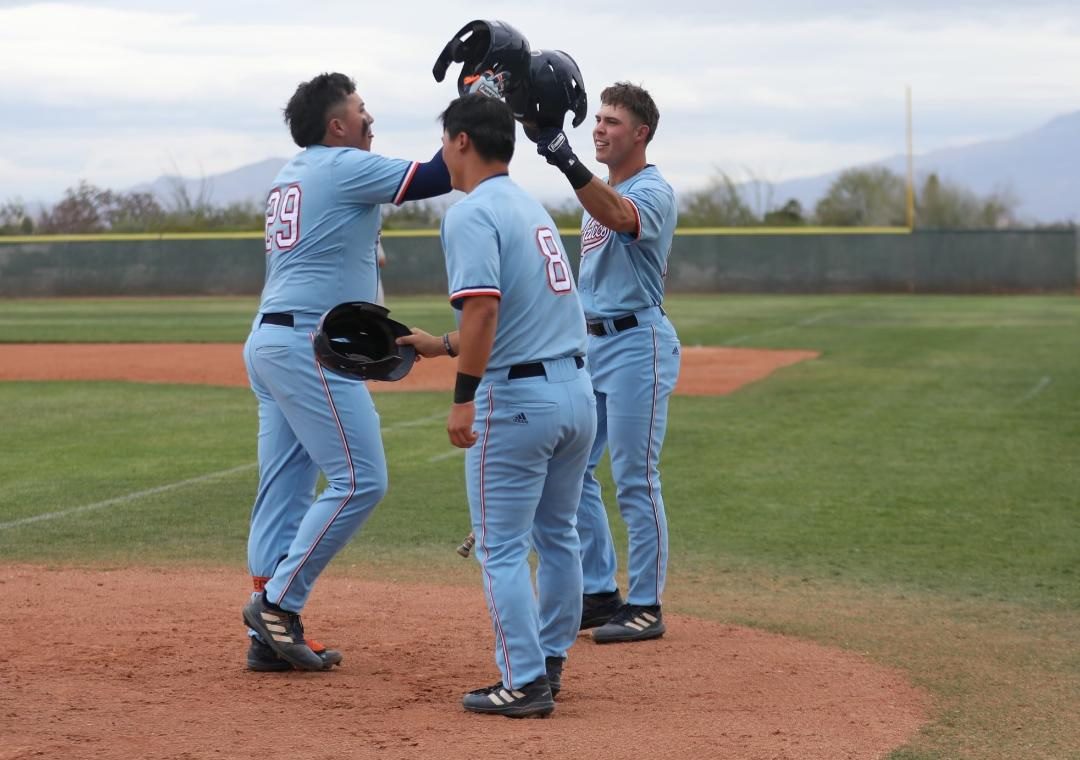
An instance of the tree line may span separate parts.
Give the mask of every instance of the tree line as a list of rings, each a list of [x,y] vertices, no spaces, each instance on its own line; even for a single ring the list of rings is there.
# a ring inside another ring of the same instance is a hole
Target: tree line
[[[883,167],[849,169],[839,175],[812,209],[804,209],[796,199],[775,203],[771,184],[756,180],[740,185],[725,173],[718,172],[704,188],[680,195],[680,227],[801,226],[905,226],[907,222],[906,184],[901,176]],[[205,189],[193,198],[179,182],[173,188],[171,201],[165,204],[148,191],[121,192],[100,188],[84,181],[66,191],[60,201],[33,214],[19,198],[0,204],[0,235],[257,231],[264,227],[264,210],[253,202],[215,206],[210,203]],[[1014,226],[1016,201],[1005,193],[982,196],[931,173],[915,190],[915,218],[918,229],[982,229]],[[396,207],[384,206],[383,229],[437,229],[446,207],[436,201],[423,201]],[[547,207],[558,227],[575,227],[580,224],[581,210],[575,199]]]
[[[901,176],[884,167],[867,167],[847,170],[838,175],[812,209],[804,209],[797,199],[789,199],[781,204],[774,203],[772,185],[756,179],[739,185],[726,174],[719,173],[704,190],[690,194],[682,200],[679,219],[680,226],[698,227],[709,226],[763,226],[898,227],[907,225],[907,184]],[[1003,192],[980,196],[960,185],[943,180],[936,174],[930,174],[914,191],[915,227],[927,229],[995,229],[1017,224],[1015,199]]]
[[[59,202],[33,215],[19,198],[0,204],[0,235],[187,232],[230,232],[262,229],[265,212],[254,203],[235,203],[216,207],[208,201],[205,192],[193,198],[179,182],[173,189],[172,202],[166,207],[152,193],[143,191],[121,192],[103,189],[81,180],[78,185],[67,189]]]

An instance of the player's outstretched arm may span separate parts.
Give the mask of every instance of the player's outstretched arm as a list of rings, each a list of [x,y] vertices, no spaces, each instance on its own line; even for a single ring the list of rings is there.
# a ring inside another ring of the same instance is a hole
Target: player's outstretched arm
[[[448,193],[452,190],[450,176],[440,150],[427,162],[417,164],[415,172],[406,180],[407,184],[399,195],[399,202],[420,200],[438,196]]]
[[[617,232],[638,233],[638,219],[631,204],[608,184],[591,173],[580,161],[574,153],[564,132],[558,129],[546,129],[539,132],[536,151],[546,159],[548,163],[559,168],[568,179],[582,205],[594,219],[607,228]]]
[[[418,328],[411,328],[412,335],[396,338],[397,345],[411,345],[422,358],[432,358],[440,356],[456,357],[458,353],[459,335],[457,331],[446,333],[442,337],[432,335]]]

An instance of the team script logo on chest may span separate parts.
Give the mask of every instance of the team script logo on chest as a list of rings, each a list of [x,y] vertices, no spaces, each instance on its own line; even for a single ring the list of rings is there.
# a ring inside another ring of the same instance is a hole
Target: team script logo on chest
[[[611,234],[611,230],[604,226],[594,219],[590,219],[582,231],[581,236],[581,255],[583,256],[592,250],[604,244]]]

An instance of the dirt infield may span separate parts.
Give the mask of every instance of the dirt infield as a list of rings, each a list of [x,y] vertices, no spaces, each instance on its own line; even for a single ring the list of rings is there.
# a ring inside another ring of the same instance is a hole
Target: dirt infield
[[[489,643],[491,632],[479,585],[475,589],[374,582],[324,575],[311,601],[307,630],[344,651],[344,664],[330,673],[254,674],[243,667],[246,638],[239,618],[249,580],[232,570],[63,570],[0,565],[0,590],[6,602],[0,657],[2,760],[45,757],[114,760],[133,758],[437,758],[449,760],[497,757],[595,758],[620,757],[828,760],[879,758],[911,736],[923,721],[927,700],[898,673],[869,663],[857,655],[763,632],[670,615],[668,635],[652,643],[599,646],[583,635],[571,652],[557,709],[549,721],[517,721],[465,713],[459,706],[462,692],[498,680]]]
[[[153,383],[186,383],[222,386],[248,386],[239,344],[7,344],[0,346],[0,380],[124,380]],[[779,368],[817,357],[817,352],[796,350],[781,351],[706,347],[684,347],[682,358],[682,367],[676,393],[682,395],[721,395],[733,392],[744,385],[764,378]],[[403,381],[392,383],[370,383],[372,391],[452,390],[456,363],[443,359],[420,361]]]
[[[255,674],[243,667],[247,640],[239,617],[249,580],[232,569],[64,569],[0,564],[0,591],[7,610],[0,622],[0,760],[43,758],[121,759],[279,757],[293,760],[354,758],[456,760],[493,757],[604,758],[738,758],[742,760],[871,760],[906,742],[925,721],[930,701],[900,673],[871,663],[856,654],[754,630],[667,613],[669,632],[659,641],[602,647],[583,635],[571,651],[556,712],[550,721],[518,721],[468,714],[459,707],[462,692],[497,681],[486,608],[479,588],[378,582],[327,574],[320,581],[307,609],[308,632],[345,652],[342,666],[329,673]],[[248,384],[237,344],[113,345],[0,345],[0,380],[90,379],[242,386]],[[784,366],[817,356],[814,352],[685,348],[678,394],[725,394]],[[446,390],[452,386],[452,362],[422,361],[405,382],[372,385],[374,390]]]

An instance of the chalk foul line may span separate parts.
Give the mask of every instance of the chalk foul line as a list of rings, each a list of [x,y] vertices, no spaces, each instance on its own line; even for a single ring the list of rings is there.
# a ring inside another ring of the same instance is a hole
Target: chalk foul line
[[[249,471],[258,467],[256,462],[242,465],[131,493],[82,506],[34,515],[10,521],[0,523],[0,531],[45,521],[53,520],[133,502],[147,497],[180,489]],[[446,412],[439,413],[386,426],[381,429],[384,433],[406,428],[419,426],[444,417]]]

